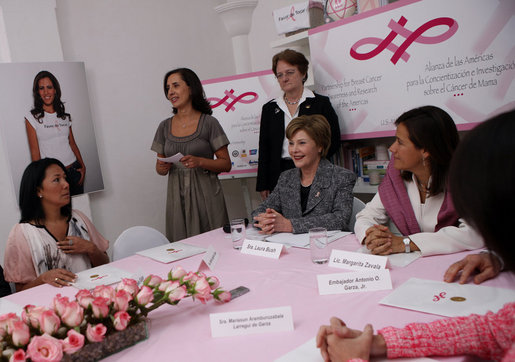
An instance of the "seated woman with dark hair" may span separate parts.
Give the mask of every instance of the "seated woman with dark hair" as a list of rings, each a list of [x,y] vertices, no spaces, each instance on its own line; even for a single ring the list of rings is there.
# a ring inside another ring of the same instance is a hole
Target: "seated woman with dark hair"
[[[416,251],[421,251],[423,256],[450,253],[483,247],[483,239],[460,218],[454,209],[448,189],[448,175],[450,162],[459,139],[455,123],[447,113],[438,107],[424,106],[404,113],[396,121],[396,140],[390,147],[392,157],[385,176],[376,195],[356,217],[355,232],[358,239],[374,254],[383,255]]]
[[[293,119],[286,128],[286,136],[289,141],[288,150],[296,168],[285,171],[280,175],[278,183],[270,195],[252,214],[256,227],[260,228],[262,234],[270,234],[276,232],[306,233],[312,227],[324,227],[329,230],[349,230],[349,221],[352,213],[353,197],[352,192],[356,178],[355,174],[341,167],[335,166],[325,159],[331,140],[331,128],[323,115],[305,115]]]
[[[317,336],[317,345],[320,349],[325,361],[367,360],[372,356],[386,356],[390,358],[436,356],[474,355],[486,360],[507,361],[515,361],[515,302],[505,304],[497,313],[488,312],[484,315],[474,315],[439,320],[429,323],[413,323],[403,328],[388,327],[381,329],[375,336],[371,325],[367,325],[363,331],[349,329],[341,319],[332,317],[330,326],[322,326]],[[496,117],[478,126],[468,134],[458,148],[453,159],[450,171],[450,183],[454,204],[459,213],[482,235],[489,250],[498,253],[504,260],[506,270],[515,271],[515,249],[511,241],[507,236],[507,226],[511,225],[515,211],[515,194],[513,190],[513,181],[515,177],[515,155],[513,149],[513,139],[515,135],[515,110]],[[503,169],[503,177],[491,177]],[[504,208],[499,213],[499,204]]]
[[[16,290],[18,291],[46,283],[58,287],[67,286],[76,279],[75,273],[109,262],[107,254],[108,241],[104,239],[85,215],[76,210],[72,210],[69,184],[66,179],[65,167],[60,161],[50,158],[45,158],[31,163],[25,170],[21,181],[19,203],[21,214],[20,223],[14,226],[8,237],[4,258],[4,273],[6,281],[16,283]]]

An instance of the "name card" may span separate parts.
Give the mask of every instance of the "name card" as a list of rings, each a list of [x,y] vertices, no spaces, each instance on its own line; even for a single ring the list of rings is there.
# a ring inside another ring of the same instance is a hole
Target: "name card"
[[[245,239],[241,249],[241,253],[246,254],[261,256],[271,258],[278,259],[281,253],[283,246],[282,244],[273,243],[254,240]]]
[[[202,266],[203,262],[210,270],[214,269],[217,263],[219,258],[219,254],[214,248],[211,244],[205,254],[201,262],[201,264],[199,267],[199,271]]]
[[[352,252],[340,250],[333,249],[330,257],[329,266],[339,268],[354,270],[362,270],[366,269],[383,270],[386,268],[386,264],[388,260],[387,256],[382,256]]]
[[[380,270],[370,270],[357,272],[333,274],[317,275],[318,285],[320,295],[337,294],[380,290],[392,289],[390,271],[386,269]]]
[[[212,337],[220,337],[261,333],[285,331],[293,331],[293,325],[292,312],[290,306],[271,308],[255,310],[240,311],[236,312],[210,314],[210,320]]]

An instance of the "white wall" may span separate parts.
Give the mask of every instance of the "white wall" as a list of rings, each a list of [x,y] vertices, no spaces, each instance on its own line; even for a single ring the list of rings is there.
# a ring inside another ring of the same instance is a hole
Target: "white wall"
[[[176,67],[185,66],[194,69],[202,80],[234,74],[234,65],[231,41],[220,19],[213,8],[223,1],[159,0],[56,0],[56,17],[64,61],[84,61],[91,105],[105,186],[105,190],[90,195],[92,217],[96,226],[109,240],[114,241],[121,231],[133,225],[148,225],[163,231],[166,189],[166,177],[157,176],[154,168],[155,154],[149,149],[158,123],[170,115],[171,107],[163,95],[162,78],[165,72]],[[270,42],[277,38],[272,17],[272,10],[297,1],[285,0],[260,0],[254,12],[252,28],[249,35],[252,70],[270,69],[272,56],[279,50],[270,48]],[[9,230],[19,217],[3,150],[0,146],[0,198],[0,250],[2,254]],[[239,180],[226,180],[223,184],[230,215],[240,215],[245,212]],[[259,200],[255,190],[255,180],[251,179],[249,185],[254,206]],[[23,25],[35,32],[40,31],[40,23],[28,21]],[[25,47],[38,43],[38,39],[22,39]],[[13,57],[13,61],[27,61],[22,57]],[[0,6],[7,1],[1,0]]]

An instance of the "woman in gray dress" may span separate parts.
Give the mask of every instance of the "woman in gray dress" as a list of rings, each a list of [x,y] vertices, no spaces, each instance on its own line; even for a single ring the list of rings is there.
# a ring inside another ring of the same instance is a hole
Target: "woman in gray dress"
[[[173,107],[173,116],[161,122],[156,132],[151,148],[160,158],[173,156],[178,153],[185,155],[174,164],[156,159],[156,170],[159,175],[168,175],[168,181],[166,215],[166,236],[172,242],[196,235],[223,226],[228,220],[223,191],[217,176],[219,172],[228,172],[232,168],[227,146],[229,141],[218,121],[212,115],[212,111],[198,77],[192,70],[185,68],[178,68],[167,73],[164,78],[164,90],[166,98],[170,101]]]
[[[252,214],[254,225],[260,229],[262,234],[270,234],[277,232],[305,233],[312,227],[324,227],[329,230],[349,230],[349,223],[352,211],[353,199],[353,189],[356,178],[355,174],[345,168],[333,165],[325,158],[331,142],[331,131],[329,123],[323,115],[303,115],[292,120],[286,128],[286,136],[289,141],[288,151],[295,165],[294,169],[287,170],[281,173],[277,185],[269,196]]]

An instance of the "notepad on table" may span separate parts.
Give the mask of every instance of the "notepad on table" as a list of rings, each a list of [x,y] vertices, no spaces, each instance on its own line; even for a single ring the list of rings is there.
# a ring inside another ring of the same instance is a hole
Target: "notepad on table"
[[[182,259],[195,255],[203,253],[207,250],[204,248],[191,245],[180,242],[175,242],[144,250],[137,252],[137,254],[147,257],[162,263],[170,263]]]

